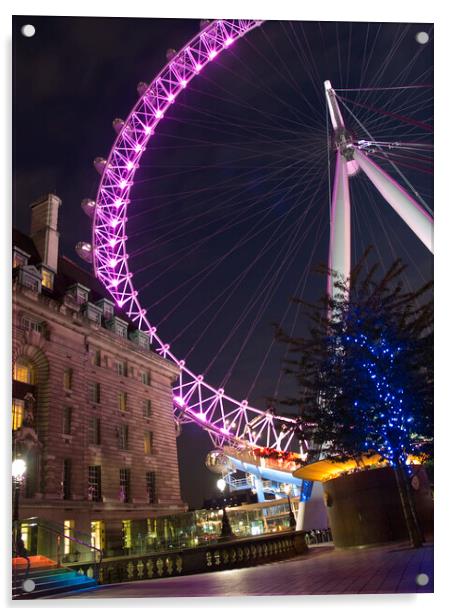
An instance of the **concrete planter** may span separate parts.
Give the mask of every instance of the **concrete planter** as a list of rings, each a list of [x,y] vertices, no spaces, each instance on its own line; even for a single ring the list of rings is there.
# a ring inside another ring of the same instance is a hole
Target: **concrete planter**
[[[392,468],[384,467],[345,475],[323,483],[324,497],[335,547],[348,547],[378,544],[409,539],[407,531],[395,475]],[[426,473],[422,467],[416,467],[411,482],[411,491],[415,505],[419,522],[426,539],[431,538],[433,534],[433,499]]]

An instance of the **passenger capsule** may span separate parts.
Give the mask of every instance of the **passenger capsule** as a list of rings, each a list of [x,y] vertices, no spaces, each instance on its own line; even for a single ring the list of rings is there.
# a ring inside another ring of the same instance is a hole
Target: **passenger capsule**
[[[107,162],[105,158],[100,157],[98,157],[94,159],[94,166],[97,172],[101,175],[103,174]]]
[[[124,125],[124,120],[120,118],[115,118],[112,124],[114,129],[117,134],[119,134],[122,129]]]
[[[137,91],[140,97],[145,93],[149,86],[148,85],[146,82],[139,82],[137,86]]]
[[[76,244],[75,249],[79,257],[88,263],[92,263],[93,259],[92,246],[89,242],[81,241]]]
[[[168,62],[173,59],[176,55],[177,51],[173,48],[169,48],[166,52],[166,58]]]
[[[95,210],[96,204],[94,200],[87,198],[86,198],[82,200],[81,205],[83,211],[91,218],[93,218]]]

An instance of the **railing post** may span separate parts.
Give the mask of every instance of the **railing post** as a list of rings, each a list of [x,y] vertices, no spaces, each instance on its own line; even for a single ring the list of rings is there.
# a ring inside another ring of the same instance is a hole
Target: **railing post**
[[[59,533],[57,536],[57,566],[59,567],[61,564],[61,536]]]

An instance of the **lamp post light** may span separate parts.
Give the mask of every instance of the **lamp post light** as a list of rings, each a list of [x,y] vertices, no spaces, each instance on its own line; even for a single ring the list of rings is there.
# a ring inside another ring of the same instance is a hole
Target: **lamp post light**
[[[233,533],[227,513],[225,503],[225,499],[223,499],[222,509],[223,513],[222,520],[222,525],[220,539],[221,540],[227,539],[235,537],[234,533]],[[217,482],[217,487],[220,491],[223,496],[224,491],[226,487],[226,482],[224,478],[220,478]]]
[[[13,492],[14,501],[13,508],[13,517],[14,539],[15,545],[19,537],[19,502],[21,485],[26,472],[26,461],[20,458],[16,458],[12,464]]]
[[[292,508],[290,497],[291,485],[289,484],[285,484],[284,489],[285,494],[286,492],[288,502],[289,512],[289,525],[290,529],[295,529],[296,527],[296,522]]]

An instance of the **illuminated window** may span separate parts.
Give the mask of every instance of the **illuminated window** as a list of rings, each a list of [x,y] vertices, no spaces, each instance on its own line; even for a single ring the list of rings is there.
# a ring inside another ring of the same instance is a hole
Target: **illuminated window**
[[[13,254],[13,268],[20,267],[27,265],[28,261],[28,258],[31,256],[17,248],[15,248]]]
[[[25,548],[30,551],[31,545],[31,528],[29,524],[27,523],[21,523],[20,528],[21,536],[24,543]]]
[[[127,411],[127,393],[122,391],[121,390],[118,394],[118,406],[119,410],[123,412]]]
[[[64,554],[69,554],[71,551],[71,541],[68,537],[69,537],[73,536],[74,528],[75,524],[73,520],[64,520],[64,530],[63,532],[67,537],[64,537]]]
[[[12,430],[16,430],[20,428],[22,424],[24,415],[24,400],[13,399],[12,412]]]
[[[132,537],[131,520],[123,520],[122,522],[123,544],[123,548],[127,549],[132,547]]]
[[[41,268],[42,278],[42,286],[47,287],[45,288],[53,289],[54,278],[54,274],[48,270],[44,268]]]
[[[63,385],[65,390],[72,390],[73,384],[73,372],[72,368],[67,368],[64,370],[63,381]]]
[[[144,451],[145,455],[149,455],[152,453],[153,445],[153,433],[149,431],[145,431],[144,434]]]
[[[152,403],[150,399],[146,399],[142,401],[143,416],[146,417],[151,417],[152,413]]]
[[[99,549],[105,549],[105,522],[101,520],[97,521],[91,521],[91,544],[95,547]]]
[[[33,365],[29,360],[25,359],[18,359],[14,366],[13,379],[20,382],[25,383],[32,385],[36,384],[36,378],[35,369]]]

